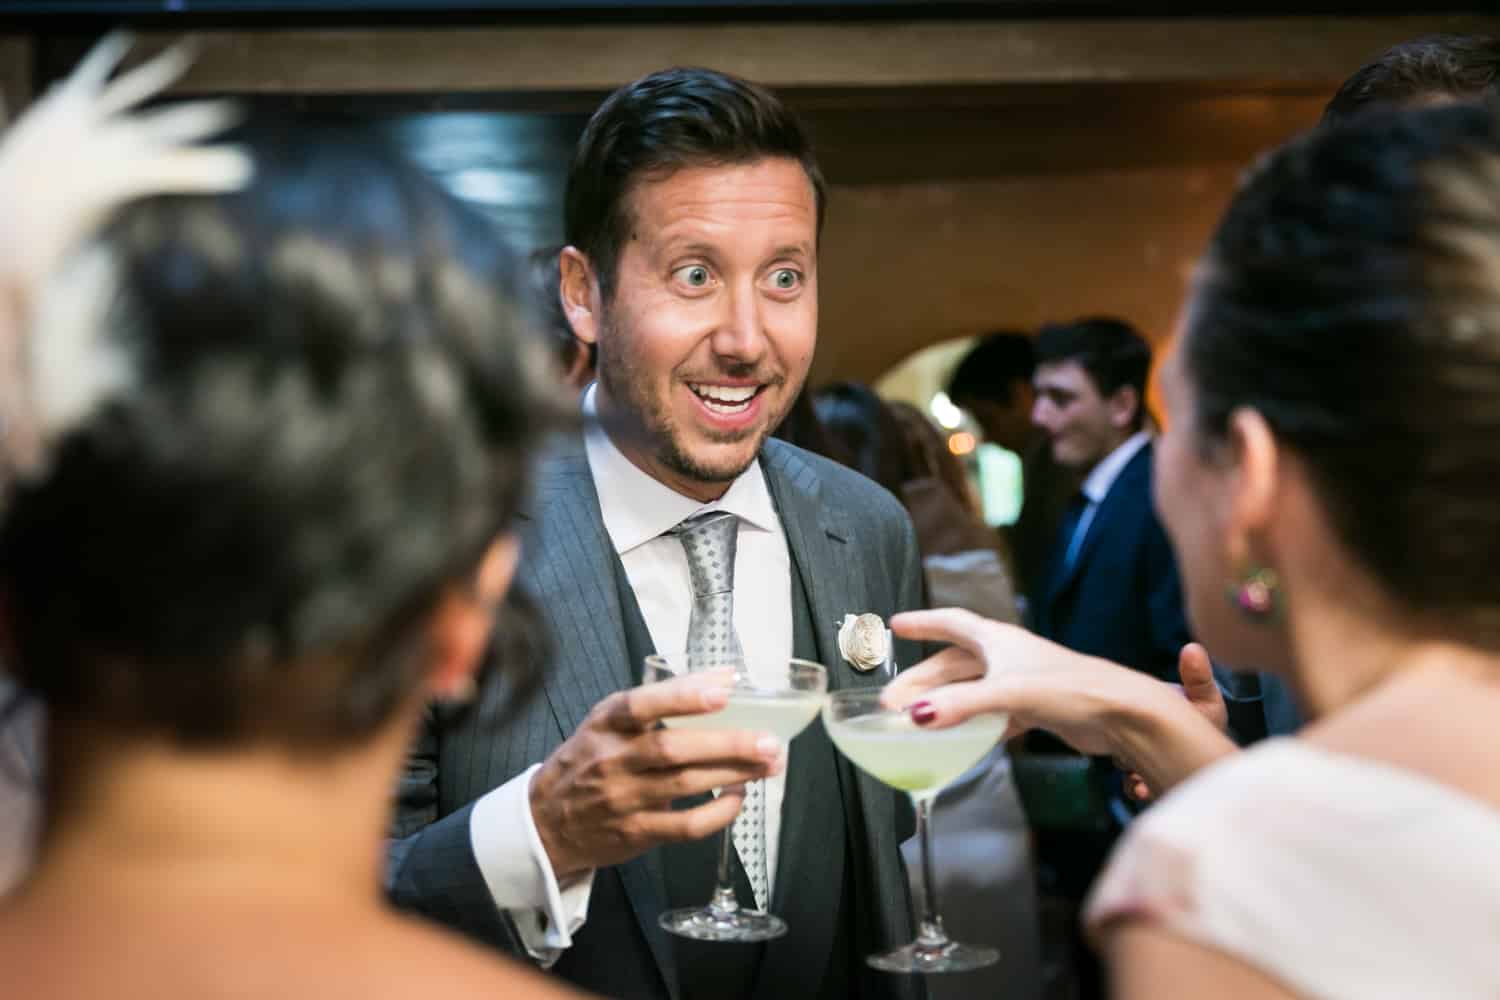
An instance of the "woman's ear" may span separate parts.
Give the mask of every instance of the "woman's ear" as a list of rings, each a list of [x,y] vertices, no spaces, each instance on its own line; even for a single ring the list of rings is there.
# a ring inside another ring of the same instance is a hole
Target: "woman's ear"
[[[473,697],[475,685],[474,678],[489,640],[495,614],[511,584],[520,553],[519,542],[513,534],[507,534],[499,538],[489,547],[467,586],[453,585],[445,591],[430,619],[428,641],[430,660],[428,688],[432,699],[462,703]]]
[[[559,255],[560,278],[559,291],[563,310],[576,337],[586,345],[597,345],[601,302],[599,283],[591,263],[586,255],[575,247],[567,245]]]
[[[1282,469],[1278,443],[1264,417],[1253,409],[1239,408],[1230,415],[1227,428],[1227,460],[1233,464],[1227,471],[1230,492],[1224,536],[1229,540],[1231,558],[1242,560],[1250,557],[1254,548],[1253,540],[1262,538],[1273,517]]]

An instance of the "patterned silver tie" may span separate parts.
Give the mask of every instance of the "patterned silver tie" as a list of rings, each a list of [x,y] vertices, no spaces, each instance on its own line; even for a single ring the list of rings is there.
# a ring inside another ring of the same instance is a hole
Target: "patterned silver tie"
[[[687,641],[687,657],[690,671],[727,666],[744,667],[743,650],[733,622],[733,580],[739,518],[729,512],[710,512],[684,520],[674,532],[683,545],[687,558],[693,594]],[[732,827],[733,843],[753,889],[757,909],[766,910],[769,896],[765,846],[765,815],[763,782],[748,782],[742,808]]]

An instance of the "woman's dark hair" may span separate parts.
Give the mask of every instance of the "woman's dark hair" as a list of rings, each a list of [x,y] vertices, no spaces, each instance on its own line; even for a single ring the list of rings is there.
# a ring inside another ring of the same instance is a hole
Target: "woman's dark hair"
[[[392,154],[358,137],[285,130],[246,133],[256,172],[248,189],[229,196],[156,198],[127,207],[65,273],[56,294],[93,296],[106,305],[83,319],[93,345],[79,363],[112,357],[118,374],[57,441],[44,474],[16,487],[0,533],[0,583],[15,675],[57,714],[204,748],[259,742],[322,746],[356,741],[386,722],[422,681],[421,624],[445,588],[464,585],[493,540],[510,526],[522,502],[531,453],[547,421],[544,354],[522,318],[516,262],[491,225]],[[37,338],[74,336],[42,323]],[[85,283],[82,261],[105,265]]]
[[[1262,414],[1280,440],[1305,458],[1339,539],[1399,601],[1424,616],[1460,626],[1492,645],[1500,645],[1500,510],[1494,490],[1500,479],[1500,179],[1500,130],[1490,113],[1476,106],[1374,112],[1303,137],[1267,158],[1246,181],[1217,230],[1197,281],[1183,348],[1186,370],[1196,392],[1195,429],[1210,452],[1238,408],[1250,408]]]
[[[834,439],[820,421],[814,407],[812,390],[805,384],[803,390],[798,393],[780,425],[772,431],[772,436],[796,446],[844,465],[852,465],[852,460],[844,451],[841,442]]]
[[[899,497],[903,483],[921,474],[914,464],[906,446],[904,430],[885,402],[866,385],[856,382],[837,382],[820,389],[814,396],[814,409],[819,422],[832,440],[844,463]]]
[[[1481,35],[1434,34],[1417,38],[1393,46],[1349,77],[1326,106],[1322,120],[1325,125],[1342,122],[1373,107],[1417,103],[1435,98],[1462,100],[1492,100],[1500,95],[1500,39]]]
[[[918,407],[905,401],[888,401],[886,406],[902,433],[902,445],[907,455],[908,479],[927,478],[937,481],[949,492],[964,511],[976,519],[982,519],[983,513],[961,461],[949,448],[942,432]]]
[[[629,195],[641,180],[662,178],[683,167],[749,164],[767,158],[788,158],[800,162],[814,190],[820,232],[824,214],[827,189],[800,121],[767,88],[726,74],[702,68],[676,68],[653,73],[616,90],[596,110],[579,140],[569,172],[565,202],[565,233],[567,242],[585,253],[593,264],[606,297],[611,294],[620,252],[630,230]]]

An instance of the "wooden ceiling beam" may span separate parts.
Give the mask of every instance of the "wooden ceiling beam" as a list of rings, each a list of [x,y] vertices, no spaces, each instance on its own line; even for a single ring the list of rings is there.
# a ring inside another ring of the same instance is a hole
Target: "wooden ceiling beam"
[[[1219,18],[599,25],[412,29],[407,27],[195,31],[203,53],[176,92],[264,94],[463,94],[511,92],[558,93],[602,92],[654,69],[679,64],[709,65],[780,88],[838,91],[890,88],[975,88],[1088,83],[1317,88],[1340,79],[1389,44],[1431,31],[1500,32],[1500,17],[1456,16]],[[178,35],[149,33],[142,53],[176,40]]]

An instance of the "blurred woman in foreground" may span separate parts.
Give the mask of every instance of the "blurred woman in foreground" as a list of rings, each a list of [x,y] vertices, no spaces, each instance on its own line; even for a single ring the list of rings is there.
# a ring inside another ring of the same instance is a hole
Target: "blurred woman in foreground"
[[[244,139],[254,178],[237,194],[156,197],[121,208],[44,283],[28,333],[26,383],[43,446],[22,468],[0,525],[0,587],[8,668],[48,708],[46,817],[35,870],[0,907],[0,996],[44,1000],[79,997],[553,997],[562,991],[442,932],[388,910],[380,886],[390,792],[413,729],[428,700],[465,697],[517,557],[508,529],[522,501],[530,453],[547,419],[538,377],[546,363],[514,309],[515,266],[487,225],[394,157],[352,139],[288,133]]]
[[[1500,957],[1492,943],[1500,917],[1500,523],[1500,450],[1500,127],[1485,109],[1455,107],[1374,115],[1294,141],[1256,169],[1220,224],[1186,310],[1181,343],[1160,377],[1172,421],[1157,454],[1157,502],[1182,566],[1194,631],[1226,662],[1266,668],[1288,680],[1317,720],[1295,739],[1274,740],[1242,754],[1167,687],[956,611],[904,616],[892,624],[903,634],[958,642],[892,688],[920,724],[943,726],[978,711],[1013,710],[1019,724],[1051,728],[1086,752],[1120,754],[1160,790],[1202,765],[1222,758],[1135,822],[1096,889],[1087,919],[1111,966],[1117,996],[1500,997]],[[986,676],[920,693],[926,685]]]
[[[190,61],[183,49],[171,49],[118,77],[110,78],[130,42],[118,33],[99,43],[69,77],[52,87],[0,134],[0,367],[0,510],[7,482],[36,468],[46,433],[33,397],[31,342],[26,335],[40,290],[62,261],[120,203],[153,194],[219,193],[240,188],[251,173],[244,151],[221,145],[197,145],[197,141],[221,133],[237,112],[224,101],[193,101],[142,114],[137,107],[178,78]],[[0,897],[29,870],[41,809],[43,710],[36,700],[19,689],[0,663]]]

